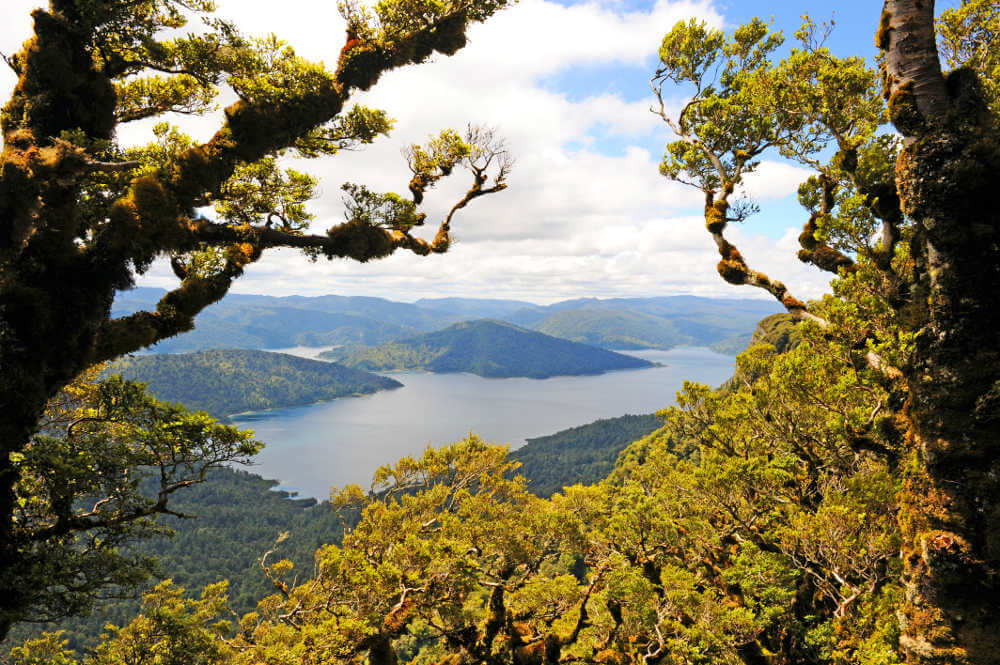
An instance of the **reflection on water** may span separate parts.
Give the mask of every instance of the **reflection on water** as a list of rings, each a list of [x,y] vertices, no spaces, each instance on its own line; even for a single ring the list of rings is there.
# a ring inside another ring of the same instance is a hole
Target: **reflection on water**
[[[405,384],[403,388],[312,405],[242,415],[233,419],[238,425],[252,428],[267,447],[257,457],[256,473],[281,480],[283,489],[296,490],[305,496],[327,497],[331,486],[358,483],[366,487],[375,468],[403,456],[419,454],[427,445],[441,445],[475,433],[489,441],[507,443],[516,449],[528,439],[603,418],[652,412],[671,404],[685,379],[717,386],[732,374],[734,359],[702,348],[679,348],[668,351],[648,350],[628,353],[661,363],[665,366],[577,377],[485,379],[471,374],[394,373],[390,375]]]

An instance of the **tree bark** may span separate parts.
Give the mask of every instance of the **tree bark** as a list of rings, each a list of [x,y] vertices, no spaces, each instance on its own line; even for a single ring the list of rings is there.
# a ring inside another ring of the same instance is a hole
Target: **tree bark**
[[[905,601],[899,612],[902,632],[900,643],[909,663],[1000,663],[1000,374],[1000,212],[993,198],[1000,189],[1000,137],[995,120],[990,117],[975,74],[967,69],[941,75],[933,31],[934,2],[915,0],[886,0],[877,41],[885,51],[885,80],[891,118],[906,140],[896,165],[896,178],[903,210],[916,226],[911,251],[917,272],[913,300],[927,305],[910,366],[903,369],[909,394],[904,414],[909,428],[905,486],[901,496],[899,518],[902,533]]]

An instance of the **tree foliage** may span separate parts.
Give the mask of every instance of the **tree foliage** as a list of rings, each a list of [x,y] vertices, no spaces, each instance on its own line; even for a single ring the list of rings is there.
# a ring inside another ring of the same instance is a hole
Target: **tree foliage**
[[[19,480],[14,486],[15,506],[11,544],[17,551],[16,563],[1,570],[3,583],[14,595],[6,597],[0,619],[7,625],[16,621],[44,622],[89,611],[99,597],[126,595],[147,578],[154,565],[151,557],[123,548],[131,542],[167,531],[154,519],[161,514],[181,515],[167,506],[171,494],[204,480],[210,470],[229,463],[246,463],[261,447],[251,434],[217,423],[204,413],[157,401],[145,393],[142,386],[114,377],[99,382],[78,379],[52,403],[38,431],[22,452],[11,456]]]
[[[30,612],[13,580],[23,564],[16,517],[20,461],[37,429],[47,401],[85,369],[193,328],[194,316],[224,296],[246,267],[272,247],[298,247],[310,257],[348,258],[362,262],[386,257],[401,248],[422,255],[447,251],[454,213],[474,198],[505,189],[511,161],[502,140],[489,130],[472,127],[462,136],[450,130],[410,153],[433,158],[412,160],[411,198],[348,186],[348,218],[318,234],[307,231],[314,218],[305,205],[315,192],[316,178],[287,166],[287,159],[328,156],[372,142],[393,126],[387,112],[348,104],[353,91],[370,89],[385,71],[427,60],[434,52],[450,56],[465,45],[465,28],[503,8],[507,0],[387,1],[370,9],[346,1],[340,8],[349,25],[344,46],[333,70],[308,61],[275,36],[250,37],[216,14],[211,0],[52,0],[48,8],[32,11],[34,33],[20,51],[4,59],[19,79],[0,116],[4,142],[0,162],[0,567],[0,635],[8,632],[9,620]],[[217,132],[202,144],[163,122],[155,125],[148,145],[126,146],[116,140],[121,126],[174,113],[198,115],[215,109],[222,89],[234,91],[239,100],[227,107]],[[167,258],[180,283],[151,310],[111,318],[112,298],[160,258]],[[416,210],[427,187],[454,171],[471,173],[471,185],[428,240],[413,232],[426,218]]]
[[[883,54],[878,72],[859,58],[837,58],[823,45],[826,29],[808,20],[796,36],[800,44],[778,62],[773,56],[782,40],[757,19],[727,35],[694,21],[677,25],[664,39],[660,65],[651,82],[660,103],[655,110],[679,137],[668,145],[660,172],[704,192],[706,227],[719,248],[718,272],[728,283],[760,287],[778,299],[795,319],[813,321],[831,336],[841,336],[880,379],[876,383],[889,397],[878,410],[887,416],[856,424],[861,440],[874,442],[886,432],[903,447],[881,453],[903,469],[897,523],[901,536],[903,598],[898,602],[899,642],[910,663],[997,663],[996,582],[1000,555],[996,547],[997,456],[995,422],[1000,346],[997,323],[999,222],[992,202],[1000,161],[1000,136],[995,111],[996,3],[970,1],[943,13],[938,21],[943,54],[954,70],[943,75],[934,28],[934,2],[886,0],[875,39]],[[800,201],[811,213],[799,238],[799,259],[837,275],[834,300],[817,306],[795,298],[783,283],[754,269],[725,235],[728,224],[744,220],[755,209],[732,198],[767,150],[797,161],[816,172],[799,190]],[[673,116],[664,101],[663,85],[681,82],[694,93]],[[880,129],[889,120],[899,134]]]

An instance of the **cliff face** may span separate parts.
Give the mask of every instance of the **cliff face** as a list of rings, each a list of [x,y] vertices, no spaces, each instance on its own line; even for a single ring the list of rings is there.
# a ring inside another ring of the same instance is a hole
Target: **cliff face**
[[[801,342],[801,335],[796,322],[790,313],[777,313],[762,319],[758,324],[751,338],[749,346],[764,343],[772,344],[778,353],[783,353],[798,346]]]

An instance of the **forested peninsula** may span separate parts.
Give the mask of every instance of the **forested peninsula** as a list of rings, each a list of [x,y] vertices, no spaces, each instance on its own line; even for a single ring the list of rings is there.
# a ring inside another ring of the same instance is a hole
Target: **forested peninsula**
[[[332,359],[351,367],[373,371],[422,370],[443,373],[467,372],[490,378],[515,377],[544,378],[560,375],[586,375],[615,370],[653,367],[653,363],[642,359],[553,337],[495,320],[479,320],[456,324],[438,332],[421,335],[371,348],[324,351],[321,357]]]
[[[207,350],[193,353],[131,356],[119,359],[108,366],[105,374],[119,374],[127,379],[146,383],[150,393],[162,400],[182,403],[190,409],[203,410],[219,418],[247,411],[287,407],[401,387],[401,383],[396,380],[334,363],[311,360],[290,355],[252,350]]]

